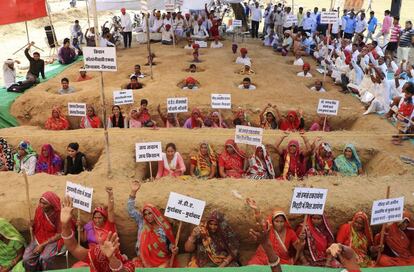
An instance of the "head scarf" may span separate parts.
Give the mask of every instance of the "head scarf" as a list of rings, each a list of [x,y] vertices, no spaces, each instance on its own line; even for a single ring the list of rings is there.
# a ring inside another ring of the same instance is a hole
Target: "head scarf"
[[[30,144],[30,142],[26,140],[24,140],[19,143],[18,148],[20,148],[24,150],[27,154],[21,159],[20,160],[19,155],[17,152],[14,156],[14,164],[15,164],[14,168],[16,172],[20,172],[21,170],[21,162],[25,162],[26,161],[33,156],[36,156],[36,152],[35,152]]]
[[[94,213],[99,213],[103,216],[106,221],[108,217],[108,211],[103,207],[96,207],[93,211],[92,215],[96,214]]]
[[[347,144],[344,149],[343,151],[345,154],[345,150],[349,148],[352,152],[352,156],[351,161],[347,159],[344,154],[339,155],[335,160],[335,165],[338,171],[342,174],[346,176],[354,176],[358,175],[358,169],[362,167],[362,164],[355,147],[353,144]]]
[[[195,175],[198,177],[205,177],[210,175],[211,167],[212,166],[216,167],[217,165],[217,155],[215,151],[212,147],[211,145],[206,142],[202,142],[199,146],[199,150],[197,155],[191,157],[191,160],[196,164],[195,171]],[[206,144],[207,148],[207,156],[202,155],[201,152],[201,146]]]
[[[130,117],[129,122],[130,128],[141,128],[142,126],[142,124],[140,120],[138,119],[140,118],[134,118],[133,115],[133,111],[138,112],[138,110],[136,109],[132,109],[130,112]]]
[[[352,226],[352,228],[356,220],[360,218],[361,219],[363,220],[364,230],[364,234],[368,242],[368,245],[372,245],[373,243],[373,236],[371,230],[370,223],[368,217],[365,212],[359,211],[354,216],[351,222],[350,223]],[[353,242],[350,243],[354,244]]]
[[[0,145],[2,149],[0,152],[0,167],[6,165],[8,170],[11,171],[13,170],[13,156],[12,149],[4,138],[0,137]]]
[[[312,68],[311,67],[309,63],[304,63],[303,65],[303,69],[307,68],[308,69]]]
[[[272,180],[275,176],[275,174],[273,166],[271,159],[268,155],[265,146],[262,144],[256,147],[255,154],[251,157],[250,162],[249,174],[253,176],[264,177],[268,176]],[[258,149],[262,147],[265,165],[264,166],[262,162],[258,156]]]
[[[167,249],[167,244],[162,241],[152,226],[146,219],[144,215],[144,223],[142,231],[140,237],[137,238],[140,242],[140,256],[145,267],[158,267],[166,262],[170,260],[171,255],[168,248]],[[145,210],[149,211],[152,215],[158,227],[162,228],[170,244],[175,244],[175,238],[173,234],[171,225],[159,210],[154,206],[150,204],[146,204],[143,208],[142,213],[143,214]]]
[[[88,105],[86,109],[91,108],[93,112],[93,116],[91,117],[87,115],[83,117],[82,116],[80,127],[83,128],[99,128],[101,125],[101,121],[97,115],[96,115],[94,107],[92,105]]]
[[[289,111],[287,117],[282,120],[280,125],[280,129],[284,131],[294,131],[298,130],[300,126],[300,122],[301,122],[298,116],[296,111]],[[293,117],[293,121],[292,123],[289,119],[289,117]]]
[[[89,263],[91,272],[110,272],[114,271],[110,268],[110,263],[108,259],[101,249],[100,246],[93,246],[89,249],[88,253],[88,257],[89,257],[87,261]],[[121,261],[123,266],[122,265],[124,271],[130,272],[134,272],[135,270],[134,264],[130,261],[129,261],[118,253],[115,253],[116,258],[120,261]]]
[[[316,171],[323,171],[323,172],[327,171],[332,170],[334,161],[334,157],[331,146],[326,142],[321,142],[317,148],[316,148],[314,156],[313,167]],[[325,156],[322,155],[323,152],[325,152]]]
[[[390,225],[387,232],[387,235],[385,235],[385,242],[388,247],[390,247],[393,252],[395,252],[398,257],[406,259],[412,258],[412,255],[410,251],[410,245],[411,241],[406,232],[400,230],[399,225],[400,222],[396,222]],[[411,214],[406,209],[403,213],[403,221],[408,219],[410,223],[410,227],[412,227],[412,218]]]
[[[331,230],[326,217],[323,213],[322,218],[323,221],[322,224],[323,225],[318,228],[315,227],[312,222],[312,215],[307,216],[306,229],[306,236],[308,248],[310,252],[312,258],[315,262],[323,260],[327,257],[326,253],[326,249],[334,242],[334,237]]]
[[[283,166],[282,177],[287,179],[291,176],[295,176],[301,178],[305,173],[305,165],[304,160],[301,155],[299,142],[296,140],[290,140],[287,148],[284,152],[284,162]],[[291,154],[289,151],[289,146],[295,146],[296,150],[295,154]]]
[[[24,245],[25,244],[25,240],[22,235],[18,232],[14,226],[5,219],[4,218],[0,218],[0,234],[6,238],[7,239],[13,241],[17,241],[23,244]]]
[[[192,49],[199,49],[200,47],[200,45],[196,43],[193,43],[192,47],[194,48]]]
[[[185,83],[188,84],[192,84],[194,85],[198,82],[192,77],[188,77],[185,79]]]
[[[19,250],[23,248],[25,244],[25,240],[21,234],[17,231],[15,227],[4,218],[0,218],[0,235],[11,241],[13,241],[16,243],[10,243],[10,246],[2,246],[0,260],[0,267],[6,267],[10,266],[11,262],[15,259]],[[15,269],[9,271],[19,271],[16,265]],[[2,245],[6,245],[2,242],[0,242]]]
[[[264,121],[263,128],[268,129],[277,129],[278,125],[277,120],[273,111],[269,110],[264,114]],[[273,120],[270,124],[267,120],[267,115],[270,114],[271,114],[273,118]]]
[[[46,144],[44,145],[43,145],[37,161],[36,168],[36,172],[44,172],[50,174],[56,174],[61,171],[62,167],[62,161],[60,157],[56,154],[53,148],[50,144]],[[48,157],[46,157],[42,154],[44,149],[48,151]]]
[[[245,48],[241,48],[240,51],[241,54],[247,54],[248,52],[249,51]]]
[[[199,120],[194,117],[194,114],[198,114],[198,118],[204,119],[203,118],[201,114],[201,111],[197,108],[193,108],[191,115],[191,128],[195,128],[200,126],[198,126]]]
[[[68,128],[69,127],[69,123],[62,112],[61,113],[61,109],[59,106],[55,105],[52,109],[52,114],[47,120],[45,124],[45,128],[49,130],[63,130]],[[53,112],[57,112],[58,113],[58,117],[57,118],[53,117]]]
[[[211,126],[215,128],[225,128],[227,127],[223,122],[222,116],[221,116],[220,112],[217,111],[210,113],[210,118],[212,119],[211,117],[218,117],[219,123],[220,124],[217,124],[211,120]]]
[[[245,156],[244,152],[239,149],[238,146],[233,139],[228,139],[225,143],[225,147],[231,146],[234,150],[236,155],[242,158],[243,160],[245,157]],[[230,156],[232,156],[227,152],[226,148],[225,148],[224,153],[225,153]]]

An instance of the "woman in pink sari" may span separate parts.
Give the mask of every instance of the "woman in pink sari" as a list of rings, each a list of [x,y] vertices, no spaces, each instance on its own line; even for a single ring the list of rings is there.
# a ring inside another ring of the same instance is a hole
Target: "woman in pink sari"
[[[245,170],[247,166],[246,162],[247,162],[244,152],[240,150],[234,140],[230,139],[225,142],[225,149],[221,154],[219,158],[219,171],[220,177],[225,178],[242,178],[245,173]]]

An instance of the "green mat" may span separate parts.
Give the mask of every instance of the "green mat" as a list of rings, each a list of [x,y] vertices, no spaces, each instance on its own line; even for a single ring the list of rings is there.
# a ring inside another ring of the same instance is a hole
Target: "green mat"
[[[15,100],[18,97],[24,93],[19,93],[9,92],[4,88],[0,88],[0,128],[4,128],[18,126],[19,124],[15,118],[10,114],[10,109],[11,105]],[[57,61],[52,64],[46,65],[45,72],[46,78],[45,80],[41,79],[40,81],[43,82],[48,80],[58,75],[64,70],[69,67],[73,64],[83,60],[83,57],[79,57],[75,62],[69,65],[62,65]],[[24,80],[24,78],[20,78],[17,80]]]
[[[169,268],[162,268],[140,269],[136,269],[137,272],[143,271],[148,272],[195,272],[193,271],[202,272],[220,272],[224,270],[227,272],[271,272],[270,268],[266,266],[244,266],[246,267],[230,268],[196,268],[198,269],[190,268],[177,268],[173,269]],[[338,269],[324,268],[299,266],[283,265],[282,268],[283,272],[339,272],[345,269]],[[406,267],[401,267],[379,268],[374,268],[360,269],[364,272],[414,272],[414,266],[408,266]],[[79,269],[57,270],[54,271],[65,271],[88,272],[90,268],[81,268]]]

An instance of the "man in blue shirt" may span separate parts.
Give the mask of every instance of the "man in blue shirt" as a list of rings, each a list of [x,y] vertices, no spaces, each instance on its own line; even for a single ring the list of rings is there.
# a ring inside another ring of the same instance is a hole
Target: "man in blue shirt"
[[[372,35],[375,33],[378,23],[378,21],[377,18],[373,15],[375,15],[374,11],[371,11],[370,13],[370,17],[368,21],[368,33],[365,39],[365,43],[367,43],[368,39],[374,40],[373,39]]]
[[[344,38],[347,39],[352,40],[355,30],[356,26],[356,22],[355,15],[352,11],[349,16],[349,17],[346,18],[346,24],[344,32]]]

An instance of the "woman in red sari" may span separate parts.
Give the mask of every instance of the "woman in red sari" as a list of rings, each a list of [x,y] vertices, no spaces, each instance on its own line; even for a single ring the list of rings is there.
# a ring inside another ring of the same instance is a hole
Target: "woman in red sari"
[[[306,175],[307,169],[307,158],[309,153],[310,147],[308,140],[303,133],[301,136],[304,141],[306,148],[303,152],[300,149],[299,142],[296,140],[290,140],[286,149],[280,149],[280,145],[287,136],[288,135],[283,135],[280,140],[276,144],[276,150],[280,156],[280,167],[281,175],[279,179],[287,180],[291,180],[296,178],[301,179]]]
[[[45,129],[50,130],[67,130],[69,127],[69,123],[68,121],[61,111],[60,107],[55,105],[52,109],[52,114],[47,120],[45,123]]]
[[[25,250],[23,258],[23,264],[27,271],[46,271],[54,261],[54,257],[58,254],[63,245],[63,241],[61,238],[60,216],[61,206],[59,197],[54,192],[45,192],[39,200],[39,204],[36,210],[33,225],[33,231],[34,239]]]
[[[133,262],[127,260],[120,252],[119,247],[120,245],[118,235],[115,233],[110,232],[104,242],[99,245],[94,245],[88,249],[85,248],[79,245],[74,237],[74,232],[71,226],[73,207],[71,199],[67,196],[64,200],[60,217],[60,221],[62,225],[62,238],[64,241],[65,246],[71,254],[75,258],[88,264],[91,272],[110,272],[114,271],[123,272],[134,272],[135,268]]]
[[[300,240],[291,226],[285,213],[279,209],[275,209],[267,219],[265,228],[270,229],[269,234],[269,239],[273,249],[279,258],[281,264],[286,264],[293,265],[295,261],[294,259],[295,251],[301,251],[301,245],[304,241]],[[256,251],[255,255],[249,260],[248,265],[268,265],[269,261],[262,246],[259,246]],[[254,200],[249,197],[246,201],[249,206],[254,210],[256,222],[262,222],[261,214]]]
[[[324,267],[327,266],[338,267],[338,263],[336,261],[328,262],[326,251],[331,244],[334,243],[334,237],[326,219],[325,215],[309,215],[305,217],[306,222],[304,227],[303,223],[299,226],[296,232],[298,236],[305,235],[306,242],[305,247],[301,254],[299,256],[299,264],[303,265]]]
[[[304,128],[304,122],[302,109],[297,112],[295,111],[289,111],[286,117],[280,119],[279,128],[280,130],[287,131],[296,131],[303,130]]]
[[[178,253],[178,249],[175,245],[175,238],[170,224],[160,211],[154,206],[150,204],[146,204],[141,211],[136,210],[135,205],[136,194],[141,186],[140,182],[134,181],[131,185],[131,192],[127,204],[128,214],[136,223],[138,227],[138,231],[136,249],[137,256],[134,260],[135,267],[153,268],[158,267],[163,268],[170,267],[170,260]],[[177,267],[177,263],[175,261],[171,267]]]
[[[311,158],[311,162],[312,168],[308,170],[308,175],[312,176],[316,175],[320,175],[324,176],[329,175],[335,175],[334,166],[334,160],[335,158],[331,146],[326,142],[321,142],[317,144],[315,143],[321,138],[317,138],[311,147],[313,151]]]
[[[234,140],[228,139],[225,143],[225,149],[221,154],[219,158],[219,171],[220,177],[225,178],[241,178],[245,174],[245,170],[247,166],[246,163],[247,161],[244,152],[240,150]]]
[[[370,252],[378,252],[378,247],[373,247],[373,238],[368,217],[364,212],[361,211],[356,213],[351,221],[341,226],[337,234],[337,243],[339,243],[351,247],[355,251],[358,264],[362,267],[370,267],[374,265],[374,264],[369,255]]]
[[[101,122],[100,118],[96,115],[94,107],[90,105],[88,105],[87,108],[87,112],[86,116],[82,117],[80,124],[80,128],[100,128],[101,126]]]
[[[414,254],[411,250],[412,248],[411,246],[413,242],[410,238],[414,229],[414,223],[411,215],[408,211],[404,211],[403,217],[402,221],[393,223],[387,227],[384,238],[384,250],[376,266],[384,267],[395,266],[410,266],[414,265]],[[377,234],[375,238],[376,244],[379,244],[380,238],[380,234]]]

